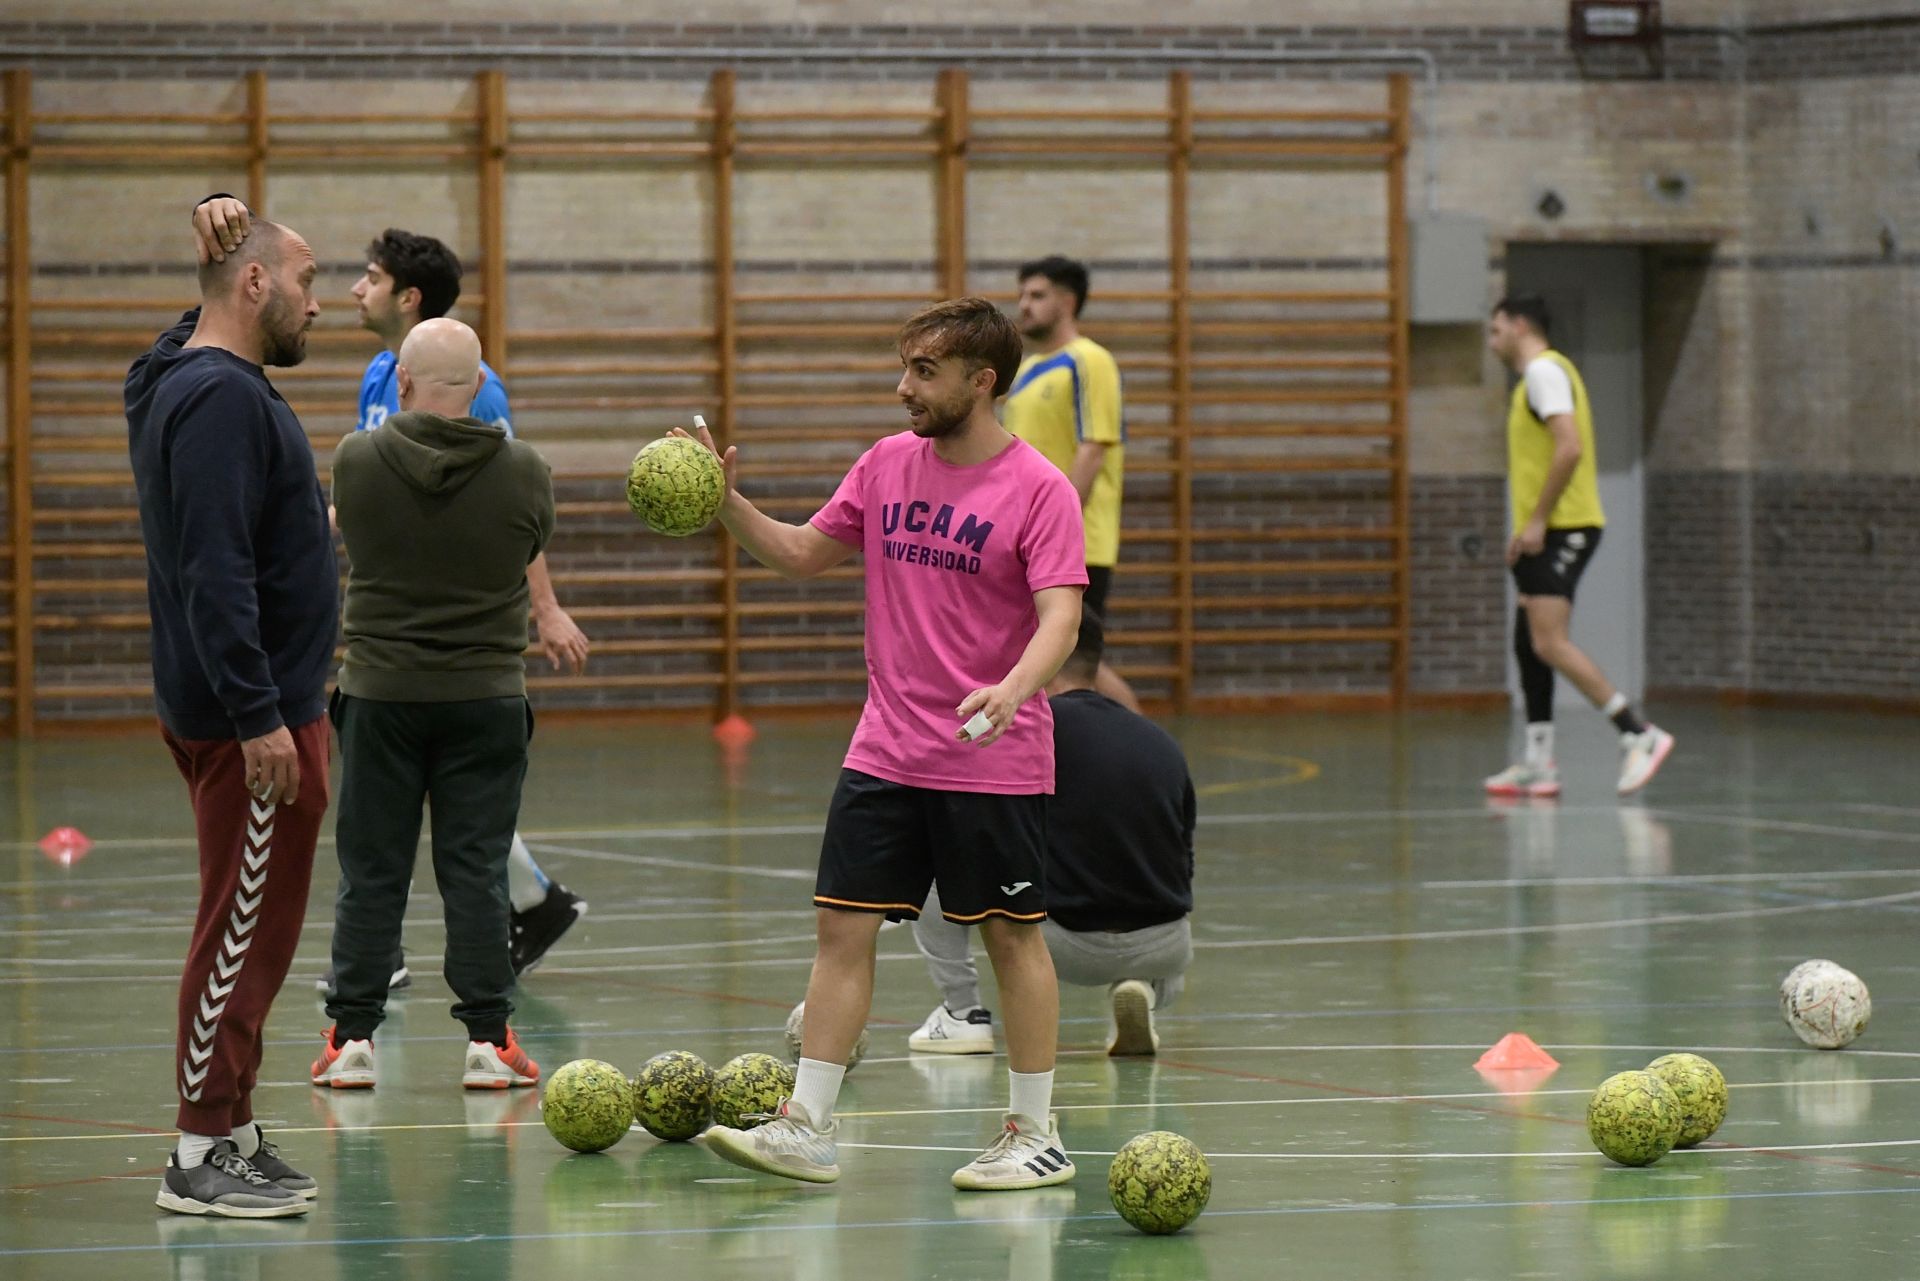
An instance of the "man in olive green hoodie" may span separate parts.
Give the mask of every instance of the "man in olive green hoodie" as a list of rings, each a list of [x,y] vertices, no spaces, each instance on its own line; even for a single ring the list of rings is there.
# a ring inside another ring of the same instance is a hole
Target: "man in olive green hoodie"
[[[341,870],[333,943],[336,990],[325,1008],[335,1023],[311,1074],[315,1085],[360,1089],[374,1085],[373,1034],[381,1022],[426,802],[431,802],[433,867],[446,912],[445,976],[458,999],[451,1012],[469,1028],[462,1083],[473,1090],[533,1085],[540,1075],[507,1028],[512,984],[506,863],[518,813],[532,722],[524,681],[530,595],[525,570],[552,536],[554,509],[549,466],[532,447],[466,414],[480,381],[480,342],[468,326],[443,317],[416,326],[398,354],[401,411],[376,432],[351,434],[339,444],[334,463],[334,503],[351,566],[344,610],[347,649],[330,710],[343,750],[336,837]]]

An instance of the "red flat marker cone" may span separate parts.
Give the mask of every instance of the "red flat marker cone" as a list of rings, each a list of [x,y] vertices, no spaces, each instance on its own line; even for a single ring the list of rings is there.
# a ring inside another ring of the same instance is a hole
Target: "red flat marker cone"
[[[56,828],[47,833],[36,845],[51,860],[63,866],[69,866],[83,858],[93,848],[93,842],[84,832],[74,827],[67,826]]]
[[[736,714],[725,718],[715,725],[712,732],[715,740],[724,747],[742,748],[754,741],[758,734],[744,717]]]
[[[1544,1085],[1557,1071],[1557,1067],[1543,1068],[1501,1069],[1497,1070],[1476,1069],[1478,1075],[1492,1088],[1501,1093],[1511,1095],[1521,1095],[1530,1093]]]
[[[1474,1066],[1480,1071],[1551,1070],[1560,1066],[1555,1059],[1524,1033],[1514,1032],[1503,1037],[1481,1056]]]

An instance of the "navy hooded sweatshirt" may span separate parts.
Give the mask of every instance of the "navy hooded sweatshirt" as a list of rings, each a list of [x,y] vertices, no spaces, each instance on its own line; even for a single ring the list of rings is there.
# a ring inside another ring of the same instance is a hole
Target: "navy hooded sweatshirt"
[[[285,726],[293,729],[321,717],[338,628],[338,566],[312,449],[296,415],[268,381],[262,368],[220,348],[183,348],[199,318],[193,308],[130,367],[124,391],[131,459],[147,556],[152,658],[159,717],[167,730],[182,740],[251,739]]]

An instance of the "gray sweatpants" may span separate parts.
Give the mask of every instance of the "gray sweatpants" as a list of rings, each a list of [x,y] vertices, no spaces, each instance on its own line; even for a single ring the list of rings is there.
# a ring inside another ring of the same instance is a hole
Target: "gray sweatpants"
[[[1049,919],[1040,926],[1061,981],[1079,986],[1106,986],[1125,979],[1147,980],[1154,990],[1156,1009],[1164,1010],[1176,1000],[1184,987],[1184,973],[1192,961],[1191,921],[1186,919],[1127,932],[1071,932]],[[948,922],[940,914],[937,890],[932,890],[913,929],[916,944],[928,962],[929,972],[949,1011],[963,1013],[981,1005],[978,972],[971,954],[971,927]]]

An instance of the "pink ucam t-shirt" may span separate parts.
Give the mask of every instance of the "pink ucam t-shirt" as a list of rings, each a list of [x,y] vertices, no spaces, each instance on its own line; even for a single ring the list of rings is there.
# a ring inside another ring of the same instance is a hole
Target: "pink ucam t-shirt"
[[[1038,628],[1033,594],[1045,588],[1087,584],[1079,498],[1067,478],[1033,447],[1017,439],[987,462],[964,467],[942,461],[931,442],[905,432],[878,441],[861,457],[811,523],[816,529],[865,553],[867,700],[845,762],[848,768],[906,785],[942,790],[1010,794],[1053,793],[1055,780],[1052,718],[1044,693],[1035,693],[1000,740],[984,746],[956,740],[956,708],[970,691],[999,683],[1016,664]]]

